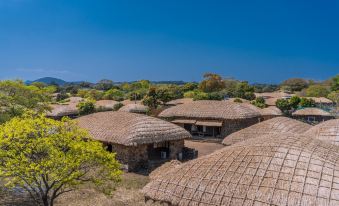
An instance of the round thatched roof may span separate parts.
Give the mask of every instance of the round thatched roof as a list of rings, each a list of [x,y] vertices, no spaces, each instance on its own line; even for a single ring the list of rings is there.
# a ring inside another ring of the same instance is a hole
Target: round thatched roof
[[[180,98],[182,99],[177,99],[170,101],[165,104],[169,105],[177,105],[184,104],[188,103],[193,102],[193,98]]]
[[[147,113],[149,109],[149,107],[141,104],[128,104],[124,106],[119,109],[119,111],[125,112],[138,113]]]
[[[181,165],[182,163],[180,161],[176,160],[171,160],[173,161],[167,162],[165,163],[156,169],[151,172],[149,176],[150,179],[155,179],[164,175],[172,169]]]
[[[301,134],[305,132],[312,127],[308,124],[304,123],[300,121],[285,117],[276,117],[271,119],[258,123],[246,128],[239,131],[235,132],[224,138],[223,142],[221,142],[225,145],[230,145],[252,138],[256,138],[265,135],[269,134],[282,133],[292,133]]]
[[[261,114],[264,116],[282,116],[283,114],[280,109],[275,106],[270,106],[265,108],[264,107],[261,111]]]
[[[133,146],[141,144],[146,144],[190,138],[191,136],[186,130],[176,125],[160,119],[144,115],[125,112],[99,112],[77,118],[78,124],[89,131],[93,138],[100,141],[110,143],[120,144],[128,146]]]
[[[297,110],[291,114],[294,116],[333,116],[330,113],[319,108],[315,108],[314,107],[310,108],[305,108]]]
[[[312,127],[312,128],[307,131],[306,131],[305,135],[307,135],[315,138],[332,144],[339,145],[339,119],[332,119],[334,120],[329,120],[321,123]]]
[[[127,99],[120,102],[121,103],[124,105],[133,104],[141,104],[141,101],[139,100],[135,100],[137,101]]]
[[[95,106],[98,109],[109,110],[113,110],[114,107],[117,103],[118,105],[118,102],[113,100],[98,100],[100,101],[96,101]]]
[[[68,104],[62,105],[56,104],[50,105],[51,109],[51,111],[49,112],[47,112],[46,116],[51,117],[61,117],[71,115],[75,115],[79,114],[78,107],[77,109],[76,103],[70,103]]]
[[[273,205],[277,206],[324,205],[339,205],[339,147],[309,137],[290,134],[277,134],[270,137],[268,136],[250,140],[224,148],[206,156],[185,163],[162,176],[151,181],[142,189],[145,197],[155,200],[181,206],[188,205],[244,205],[259,206]]]
[[[256,117],[260,116],[259,112],[244,104],[235,103],[227,101],[220,101],[204,100],[199,101],[192,101],[194,102],[179,105],[169,108],[160,113],[159,117],[178,117],[191,118],[212,119],[242,119]]]

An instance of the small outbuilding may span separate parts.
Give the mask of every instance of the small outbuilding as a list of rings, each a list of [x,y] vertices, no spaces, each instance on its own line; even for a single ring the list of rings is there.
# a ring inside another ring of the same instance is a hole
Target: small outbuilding
[[[114,109],[115,105],[117,105],[119,102],[112,100],[98,100],[97,102],[96,100],[95,107],[97,111],[112,111]]]
[[[339,145],[339,119],[332,119],[334,120],[330,120],[326,121],[314,126],[307,131],[306,130],[305,135],[327,142],[332,144]]]
[[[305,108],[297,110],[291,114],[296,119],[306,122],[310,124],[316,124],[320,122],[326,121],[334,118],[330,113],[322,109],[314,107],[308,107],[310,108]]]
[[[54,104],[50,105],[51,109],[51,111],[47,112],[46,116],[51,118],[59,120],[63,118],[61,117],[66,117],[75,118],[79,115],[79,111],[76,103],[71,103],[67,104]]]
[[[164,118],[174,123],[183,127],[193,135],[204,137],[217,137],[221,138],[229,134],[259,122],[261,114],[257,110],[252,108],[252,106],[227,101],[223,101],[201,100],[175,106],[167,109],[160,113],[158,117]]]
[[[172,206],[189,206],[193,205],[216,206],[301,206],[322,206],[339,205],[339,147],[305,136],[292,134],[276,134],[248,140],[219,150],[209,155],[187,162],[168,170],[164,175],[154,178],[144,187],[142,191],[148,204],[153,202]]]
[[[184,147],[184,140],[192,137],[186,130],[176,125],[157,118],[151,117],[144,115],[125,112],[100,112],[80,117],[77,119],[79,126],[85,129],[87,129],[94,139],[102,142],[107,148],[110,151],[116,152],[118,160],[125,165],[128,171],[134,171],[143,168],[147,168],[151,165],[156,163],[174,159],[182,159],[182,151]]]
[[[274,118],[275,117],[283,116],[283,114],[281,110],[275,106],[271,106],[261,109],[262,120],[264,121],[270,119]]]
[[[223,144],[228,146],[240,142],[253,138],[255,138],[266,135],[284,133],[302,134],[311,128],[312,126],[308,124],[304,123],[300,121],[285,117],[276,117],[253,125],[249,127],[243,129],[239,131],[233,133],[228,136],[225,137],[222,143]]]
[[[119,109],[119,111],[123,112],[138,113],[143,114],[147,114],[148,110],[149,112],[149,107],[141,104],[128,104],[124,106]]]

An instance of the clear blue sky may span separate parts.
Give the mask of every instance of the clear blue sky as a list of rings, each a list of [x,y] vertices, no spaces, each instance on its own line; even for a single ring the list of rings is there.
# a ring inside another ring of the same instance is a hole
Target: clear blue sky
[[[231,77],[252,82],[277,82],[290,77],[302,77],[322,80],[339,73],[339,1],[331,0],[322,1],[316,0],[265,0],[232,1],[202,0],[119,0],[0,0],[0,79],[12,78],[31,79],[47,76],[59,77],[68,80],[82,80],[95,81],[106,78],[116,81],[126,81],[142,79],[159,80],[174,80],[199,81],[204,72],[209,71],[218,73],[225,77]]]

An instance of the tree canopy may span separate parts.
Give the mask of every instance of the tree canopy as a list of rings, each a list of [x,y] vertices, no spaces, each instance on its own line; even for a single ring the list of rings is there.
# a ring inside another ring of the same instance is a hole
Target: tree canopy
[[[92,182],[98,184],[102,183],[107,180],[118,181],[121,173],[120,169],[120,164],[116,161],[114,153],[107,152],[100,143],[91,139],[87,132],[81,129],[72,121],[68,119],[64,119],[60,121],[49,119],[41,115],[36,115],[30,112],[20,117],[16,117],[0,126],[0,177],[2,177],[8,187],[22,188],[34,199],[37,205],[52,206],[55,199],[67,192],[77,189],[77,187],[85,182]]]

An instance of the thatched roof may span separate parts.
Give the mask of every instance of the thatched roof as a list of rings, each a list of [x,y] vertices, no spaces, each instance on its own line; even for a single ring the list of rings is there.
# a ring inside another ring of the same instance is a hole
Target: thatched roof
[[[265,135],[279,133],[292,133],[301,134],[305,132],[312,127],[308,124],[304,123],[300,121],[285,117],[277,117],[258,123],[246,128],[239,131],[235,132],[224,138],[224,139],[222,143],[225,145],[230,145],[252,138],[256,138]]]
[[[269,92],[259,93],[255,93],[256,98],[257,97],[272,98],[288,98],[292,96],[294,96],[294,94],[290,94],[282,91],[276,91],[274,92]]]
[[[250,101],[242,98],[229,98],[226,100],[223,101],[228,101],[235,102],[236,99],[238,99],[242,101],[242,103],[250,103]]]
[[[189,103],[194,101],[193,100],[192,98],[180,98],[182,99],[177,99],[170,101],[165,104],[170,105],[177,105]]]
[[[109,110],[113,110],[114,107],[117,103],[118,105],[118,102],[113,100],[98,100],[100,101],[96,101],[95,106],[98,109]]]
[[[326,142],[333,144],[339,145],[339,119],[332,119],[334,120],[330,120],[326,121],[314,126],[304,134]]]
[[[178,105],[167,109],[160,113],[159,117],[165,117],[190,118],[213,119],[242,119],[246,118],[259,117],[260,113],[255,110],[244,104],[235,103],[227,101],[218,101],[202,100],[200,101],[196,101],[189,103]]]
[[[319,108],[311,107],[313,108],[305,108],[297,110],[291,114],[294,116],[333,116],[330,113]]]
[[[156,169],[151,172],[149,176],[150,179],[155,179],[164,175],[172,169],[181,165],[182,163],[180,161],[176,160],[171,160],[173,161],[167,162],[165,163]]]
[[[176,125],[163,120],[144,115],[125,112],[99,112],[77,118],[78,124],[89,131],[93,138],[100,141],[110,143],[120,144],[128,146],[132,146],[142,144],[147,144],[175,140],[190,138],[191,136],[186,130]]]
[[[69,102],[72,103],[78,103],[84,100],[82,97],[69,97]]]
[[[119,109],[119,111],[125,112],[138,113],[147,113],[149,109],[149,107],[141,104],[128,104],[124,106]]]
[[[321,205],[339,205],[339,147],[309,137],[290,134],[277,134],[269,137],[268,136],[250,140],[221,149],[209,155],[190,161],[172,169],[164,175],[153,180],[144,187],[142,191],[147,198],[179,206],[190,205],[235,205],[265,206],[270,205],[280,206]]]
[[[275,106],[270,106],[265,108],[264,107],[261,111],[261,114],[264,116],[282,116],[283,114],[280,109]]]
[[[318,104],[324,103],[327,104],[332,104],[333,102],[333,101],[324,97],[308,97],[306,98],[312,99]]]
[[[124,105],[133,104],[141,104],[141,101],[139,100],[134,101],[133,99],[133,101],[128,99],[122,101],[120,102]]]
[[[78,104],[74,103],[70,103],[68,104],[56,104],[50,105],[51,109],[51,111],[49,112],[47,112],[46,116],[51,117],[60,117],[72,115],[78,115],[79,113],[78,109],[76,105]]]

